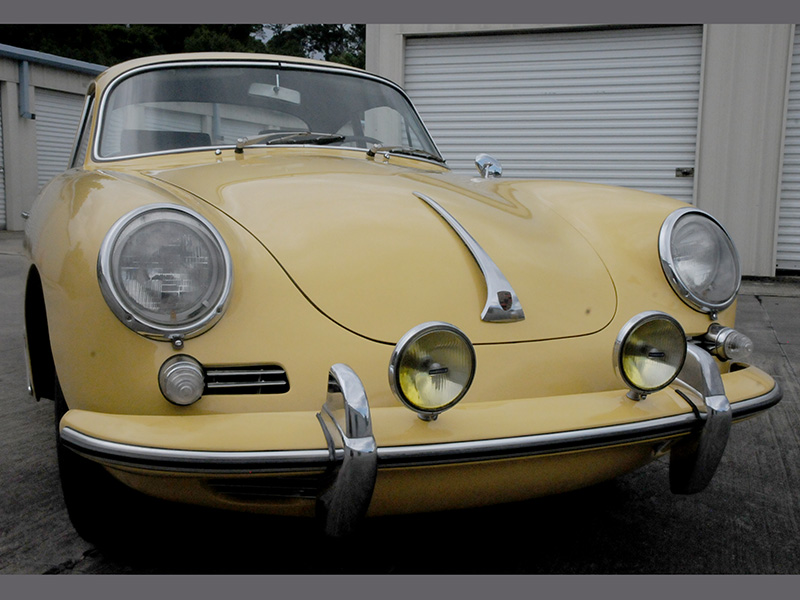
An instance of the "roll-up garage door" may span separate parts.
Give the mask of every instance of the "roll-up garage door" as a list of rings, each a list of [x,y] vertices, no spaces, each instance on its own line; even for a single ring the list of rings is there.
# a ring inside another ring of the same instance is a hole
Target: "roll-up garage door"
[[[0,230],[6,229],[7,225],[5,201],[5,171],[3,153],[3,135],[2,112],[2,108],[0,105]]]
[[[800,270],[800,28],[796,28],[793,55],[785,136],[785,140],[777,246],[777,269]]]
[[[702,40],[702,26],[466,36],[408,38],[405,59],[405,87],[452,169],[475,174],[474,157],[485,151],[499,160],[507,177],[562,179],[615,184],[665,194],[692,203],[698,121]]]
[[[35,92],[38,175],[37,182],[40,188],[56,175],[68,168],[68,164],[83,108],[84,96],[45,89],[37,88]]]

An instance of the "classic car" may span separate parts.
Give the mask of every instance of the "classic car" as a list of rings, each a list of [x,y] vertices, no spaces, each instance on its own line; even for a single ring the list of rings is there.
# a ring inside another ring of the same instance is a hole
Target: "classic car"
[[[151,496],[176,503],[317,519],[326,535],[344,537],[370,516],[449,510],[518,501],[579,488],[620,476],[668,454],[671,491],[685,495],[706,489],[724,452],[732,423],[764,411],[781,400],[781,391],[771,376],[747,362],[753,343],[735,328],[735,302],[742,277],[732,239],[714,217],[684,202],[624,187],[503,177],[497,160],[479,154],[473,174],[452,173],[405,93],[396,84],[361,70],[312,60],[263,55],[203,53],[137,59],[108,69],[89,87],[69,169],[45,187],[27,215],[25,329],[31,395],[54,400],[59,468],[65,502],[75,530],[91,541],[112,529],[122,501]]]

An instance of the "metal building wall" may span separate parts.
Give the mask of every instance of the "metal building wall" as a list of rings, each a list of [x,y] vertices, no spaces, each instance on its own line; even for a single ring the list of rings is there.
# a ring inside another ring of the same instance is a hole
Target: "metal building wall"
[[[788,100],[784,150],[776,259],[778,269],[800,270],[800,30],[795,29],[793,53]]]
[[[40,189],[56,175],[67,169],[78,125],[81,117],[85,96],[41,88],[36,90],[35,104],[36,108],[37,164],[37,183]]]
[[[5,164],[3,154],[3,134],[2,111],[2,101],[0,98],[0,230],[6,229],[7,224],[5,198]]]
[[[700,89],[694,191],[694,203],[718,217],[730,231],[738,247],[744,275],[769,276],[775,274],[784,125],[789,67],[791,61],[794,26],[787,24],[709,24],[702,26]],[[404,85],[406,50],[415,40],[491,34],[501,38],[543,32],[613,31],[625,28],[612,26],[550,25],[521,24],[515,25],[443,25],[434,24],[418,25],[384,24],[367,26],[367,69]],[[491,55],[481,57],[476,66],[494,59]]]
[[[30,50],[10,46],[0,43],[0,107],[3,124],[1,151],[4,159],[5,227],[10,230],[24,229],[23,213],[29,210],[44,182],[66,168],[84,95],[90,83],[105,67]],[[78,106],[76,118],[73,102]]]
[[[405,53],[405,86],[453,170],[473,173],[475,154],[486,151],[501,161],[508,177],[564,179],[621,185],[668,195],[691,203],[697,138],[702,42],[701,26],[533,33],[522,34],[408,38]]]

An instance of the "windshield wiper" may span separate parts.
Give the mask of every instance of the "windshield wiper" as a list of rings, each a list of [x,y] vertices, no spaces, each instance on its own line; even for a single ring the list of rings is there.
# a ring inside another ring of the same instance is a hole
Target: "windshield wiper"
[[[374,144],[367,152],[367,156],[374,157],[377,153],[396,154],[410,156],[414,157],[425,158],[444,164],[445,160],[440,156],[421,149],[399,145],[394,145]]]
[[[279,144],[317,144],[324,145],[344,141],[345,136],[336,134],[320,133],[308,131],[298,131],[294,132],[273,132],[250,137],[239,138],[236,143],[235,152],[242,153],[244,148],[248,146],[260,143],[264,143],[268,145]]]

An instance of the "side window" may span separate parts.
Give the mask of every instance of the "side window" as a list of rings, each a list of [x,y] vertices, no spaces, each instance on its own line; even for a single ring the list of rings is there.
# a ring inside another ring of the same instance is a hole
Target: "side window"
[[[87,96],[77,136],[72,158],[70,162],[70,168],[76,168],[83,164],[85,159],[89,141],[90,127],[90,121],[92,113],[92,109],[94,102],[94,94]]]

